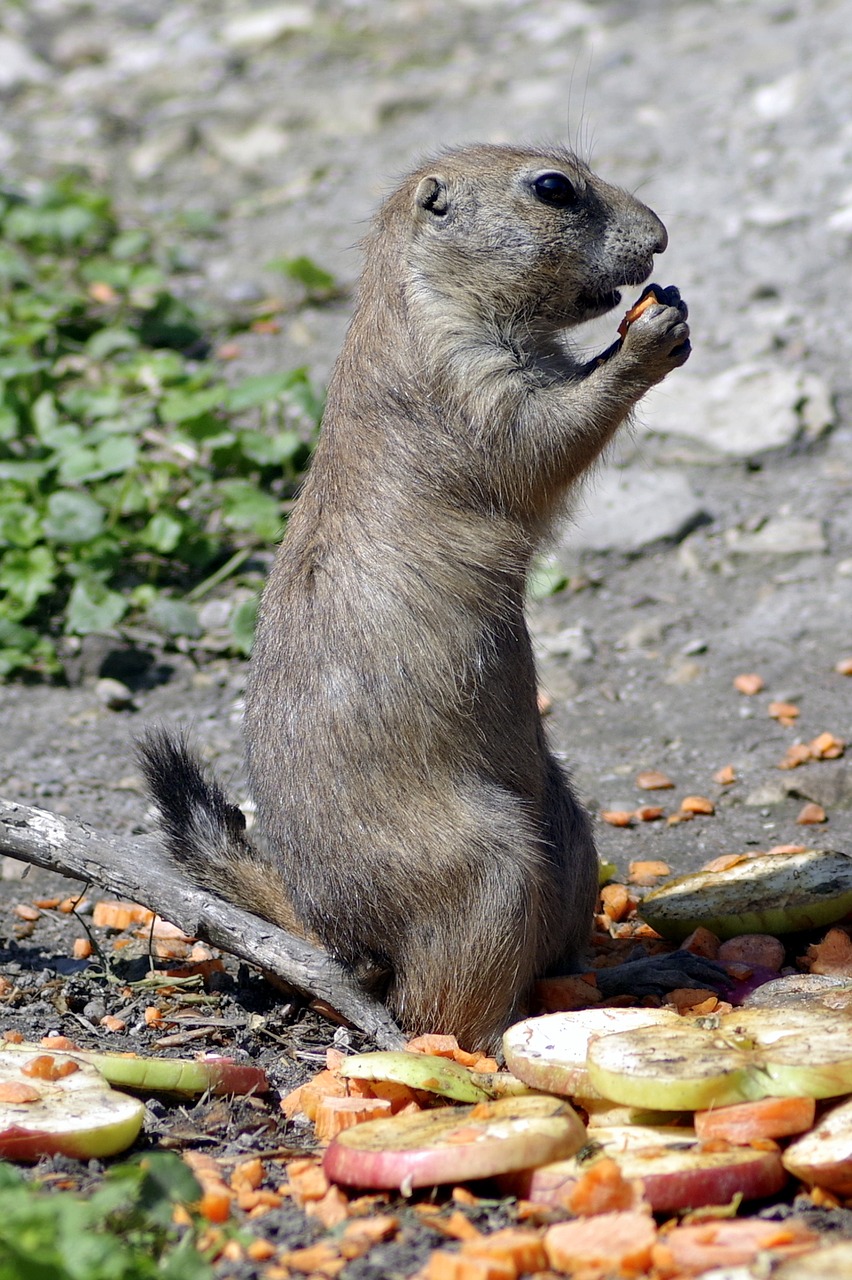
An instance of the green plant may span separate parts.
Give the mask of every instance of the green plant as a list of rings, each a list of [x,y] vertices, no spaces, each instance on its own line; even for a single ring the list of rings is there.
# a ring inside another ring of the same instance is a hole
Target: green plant
[[[303,369],[251,377],[230,385],[211,359],[199,312],[173,292],[170,281],[180,267],[180,250],[169,253],[143,228],[121,228],[107,196],[64,178],[32,198],[0,194],[0,677],[19,670],[48,674],[57,670],[56,641],[61,633],[83,635],[139,618],[170,635],[199,636],[201,629],[193,603],[211,586],[237,571],[254,548],[279,536],[286,504],[307,464],[323,404]],[[233,620],[232,648],[247,652],[251,636],[252,604],[243,600]]]
[[[0,1164],[0,1280],[149,1280],[209,1280],[214,1271],[197,1249],[195,1228],[180,1231],[173,1224],[174,1207],[190,1204],[199,1199],[200,1188],[185,1164],[173,1153],[155,1152],[109,1168],[97,1190],[88,1196],[46,1188],[27,1180],[11,1165]]]

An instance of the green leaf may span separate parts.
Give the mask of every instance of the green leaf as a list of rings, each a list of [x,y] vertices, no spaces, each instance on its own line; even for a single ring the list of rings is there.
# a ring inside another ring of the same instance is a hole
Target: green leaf
[[[184,532],[184,524],[163,513],[159,513],[152,517],[140,535],[144,544],[163,554],[167,554],[175,550]]]
[[[258,538],[266,542],[275,540],[281,533],[282,516],[279,502],[272,496],[261,491],[247,482],[235,481],[222,484],[220,488],[223,497],[222,516],[224,522],[229,528],[251,532]]]
[[[38,541],[41,535],[41,526],[38,514],[31,505],[20,502],[1,502],[0,507],[0,544],[23,548],[29,547]]]
[[[159,406],[159,413],[162,420],[171,423],[184,423],[207,416],[213,410],[221,406],[224,401],[224,388],[219,385],[188,392],[177,390],[165,396]]]
[[[92,360],[102,361],[118,352],[138,349],[139,345],[139,337],[129,329],[120,327],[107,327],[94,333],[86,343],[86,351]]]
[[[95,579],[80,578],[72,587],[66,612],[66,632],[82,635],[110,630],[122,619],[129,604],[123,595],[109,589],[104,583]]]
[[[275,400],[293,387],[296,380],[293,372],[249,376],[238,383],[229,392],[227,398],[227,407],[236,414]]]
[[[303,285],[310,296],[327,296],[336,291],[336,283],[333,276],[321,268],[311,259],[305,256],[298,256],[293,258],[281,257],[267,263],[267,269],[278,272]]]
[[[160,629],[170,635],[178,636],[182,635],[197,638],[204,632],[194,608],[185,602],[167,597],[160,597],[152,602],[147,611],[147,617]]]
[[[0,561],[0,588],[4,588],[23,605],[28,613],[39,598],[52,590],[57,571],[55,559],[47,547],[41,545],[26,549],[16,549],[5,553]]]
[[[259,597],[254,597],[237,605],[232,612],[229,619],[229,628],[235,645],[239,652],[248,656],[252,650],[255,632],[259,603]]]
[[[557,565],[551,562],[539,561],[533,567],[528,576],[527,585],[527,592],[528,598],[534,601],[541,600],[555,594],[564,589],[567,584],[567,577],[564,571]]]
[[[292,462],[306,447],[300,436],[295,431],[283,431],[271,436],[259,431],[247,430],[239,433],[238,439],[243,455],[261,466],[282,466]]]
[[[86,494],[68,490],[58,490],[50,495],[47,503],[48,513],[44,520],[45,531],[50,538],[63,545],[72,545],[91,541],[101,532],[106,518],[106,510]]]
[[[15,439],[20,431],[18,417],[14,410],[10,406],[4,405],[0,405],[0,441],[9,441]]]

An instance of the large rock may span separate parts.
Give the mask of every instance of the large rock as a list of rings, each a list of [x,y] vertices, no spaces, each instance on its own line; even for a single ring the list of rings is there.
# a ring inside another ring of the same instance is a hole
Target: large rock
[[[686,478],[677,471],[649,470],[646,466],[636,465],[606,471],[589,484],[578,507],[575,520],[564,535],[563,546],[569,550],[619,551],[634,554],[655,543],[679,541],[693,529],[710,518],[703,502],[695,494]]]
[[[679,373],[676,397],[667,386],[653,390],[642,402],[641,423],[646,432],[689,439],[706,452],[708,460],[718,457],[748,458],[792,445],[796,441],[817,439],[832,426],[833,414],[830,390],[819,377],[799,370],[749,362],[733,366],[713,378],[702,378],[687,372]]]

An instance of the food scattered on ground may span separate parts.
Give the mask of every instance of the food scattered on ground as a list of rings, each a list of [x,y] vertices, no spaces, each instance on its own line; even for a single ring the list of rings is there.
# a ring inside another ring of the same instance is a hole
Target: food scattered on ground
[[[765,687],[765,681],[759,674],[753,673],[744,673],[736,676],[733,681],[734,686],[737,691],[747,696],[754,696],[762,691]]]
[[[668,775],[661,771],[657,770],[646,770],[637,774],[635,780],[635,784],[639,789],[646,790],[657,790],[672,789],[675,785],[672,779]]]
[[[830,924],[843,919],[852,908],[852,857],[836,851],[811,849],[802,853],[763,855],[741,858],[723,870],[705,870],[673,880],[646,895],[640,907],[641,917],[662,935],[679,942],[701,924],[723,939],[754,932],[781,934]]]

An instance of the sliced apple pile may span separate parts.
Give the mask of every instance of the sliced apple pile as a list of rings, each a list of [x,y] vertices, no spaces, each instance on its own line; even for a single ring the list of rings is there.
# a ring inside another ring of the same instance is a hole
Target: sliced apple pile
[[[625,1180],[642,1180],[644,1198],[654,1212],[667,1212],[715,1204],[728,1204],[737,1192],[745,1199],[766,1197],[778,1193],[787,1179],[778,1151],[735,1146],[724,1150],[705,1150],[693,1129],[684,1127],[632,1125],[597,1129],[589,1133],[590,1147],[565,1160],[505,1175],[501,1180],[503,1191],[541,1204],[565,1206],[577,1182],[599,1159],[614,1158]]]
[[[811,849],[800,853],[766,854],[746,857],[721,871],[702,871],[671,880],[646,895],[639,907],[640,917],[665,938],[680,942],[701,925],[723,939],[750,933],[784,934],[834,923],[852,911],[852,856],[836,851]]]
[[[5,1045],[0,1048],[0,1157],[13,1160],[35,1161],[44,1155],[60,1154],[86,1160],[114,1155],[130,1146],[140,1131],[144,1114],[143,1102],[113,1090],[94,1066],[68,1054],[44,1050],[38,1046]]]
[[[323,1165],[329,1179],[346,1185],[383,1189],[403,1189],[483,1178],[564,1158],[580,1149],[586,1141],[586,1129],[574,1110],[560,1099],[540,1095],[483,1101],[473,1106],[448,1107],[365,1122],[340,1133],[326,1150]]]
[[[706,1019],[682,1020],[680,1027],[647,1027],[593,1039],[588,1048],[588,1069],[591,1082],[603,1096],[624,1104],[674,1110],[707,1108],[770,1096],[827,1098],[852,1092],[852,1019],[823,1010],[776,1010],[753,1008]]]

